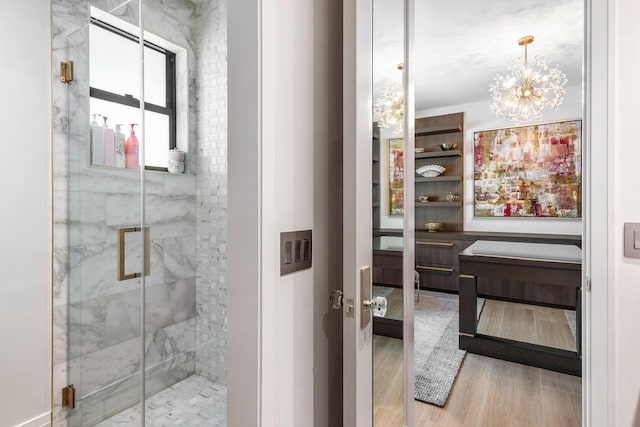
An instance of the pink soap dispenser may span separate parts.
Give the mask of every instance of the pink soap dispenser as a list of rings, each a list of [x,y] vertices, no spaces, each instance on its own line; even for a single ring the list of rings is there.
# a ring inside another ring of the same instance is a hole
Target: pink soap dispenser
[[[139,143],[137,138],[134,132],[134,126],[137,124],[131,124],[131,131],[130,135],[125,142],[125,162],[126,168],[131,169],[139,169]]]

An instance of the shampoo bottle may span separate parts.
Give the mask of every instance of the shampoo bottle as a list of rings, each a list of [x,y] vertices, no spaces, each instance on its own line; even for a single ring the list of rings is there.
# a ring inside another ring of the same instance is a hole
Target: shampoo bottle
[[[130,135],[125,142],[125,158],[126,168],[131,169],[139,169],[139,143],[136,136],[135,137],[134,126],[137,124],[131,124],[131,131]]]
[[[114,166],[118,168],[125,168],[125,143],[126,137],[122,130],[122,124],[116,124],[115,138],[114,151]]]
[[[90,145],[91,153],[91,165],[104,166],[104,138],[103,127],[98,124],[95,118],[101,114],[93,114],[93,121],[90,127],[91,133],[90,131],[91,147]]]
[[[107,122],[108,118],[105,116],[103,116],[104,122],[103,130],[104,150],[104,165],[112,167],[115,165],[115,134],[113,129],[109,127]]]

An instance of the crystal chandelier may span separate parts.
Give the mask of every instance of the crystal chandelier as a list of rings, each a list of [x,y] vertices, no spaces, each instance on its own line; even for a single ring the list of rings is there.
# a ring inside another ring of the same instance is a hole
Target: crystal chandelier
[[[565,91],[563,87],[567,80],[565,74],[556,66],[550,68],[544,58],[536,56],[532,65],[528,63],[527,46],[534,41],[534,36],[525,36],[518,40],[518,44],[524,47],[524,63],[518,58],[513,61],[510,68],[510,74],[504,76],[498,73],[490,86],[491,100],[489,105],[497,116],[503,116],[517,123],[540,120],[542,116],[541,112],[544,107],[555,109],[563,102]]]
[[[404,95],[403,90],[400,84],[396,82],[389,85],[384,88],[379,96],[374,103],[374,121],[377,121],[379,126],[384,129],[391,129],[394,135],[402,135],[404,126]],[[403,64],[398,64],[398,70],[403,70]]]

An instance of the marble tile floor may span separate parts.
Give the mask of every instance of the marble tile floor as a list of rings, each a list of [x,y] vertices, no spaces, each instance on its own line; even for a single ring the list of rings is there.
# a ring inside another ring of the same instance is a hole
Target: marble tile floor
[[[226,386],[214,383],[200,376],[193,375],[158,393],[147,399],[146,410],[146,427],[170,427],[174,426],[187,427],[211,427],[226,426]],[[97,427],[119,427],[140,425],[140,405],[135,406],[121,412],[98,424]]]

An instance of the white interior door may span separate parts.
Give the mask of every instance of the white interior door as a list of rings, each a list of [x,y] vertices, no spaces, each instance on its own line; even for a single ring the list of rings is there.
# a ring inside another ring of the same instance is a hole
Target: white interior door
[[[372,124],[371,95],[372,45],[371,0],[349,0],[344,2],[343,11],[343,132],[343,246],[343,301],[345,305],[343,312],[343,377],[344,405],[343,426],[372,426],[372,353],[373,331],[372,322],[361,328],[361,269],[372,266],[372,243],[371,238],[372,226],[371,157]]]

